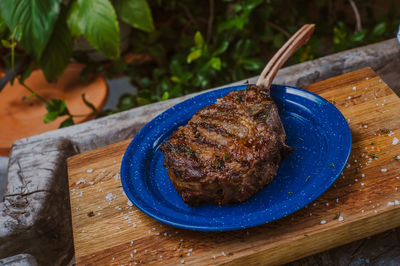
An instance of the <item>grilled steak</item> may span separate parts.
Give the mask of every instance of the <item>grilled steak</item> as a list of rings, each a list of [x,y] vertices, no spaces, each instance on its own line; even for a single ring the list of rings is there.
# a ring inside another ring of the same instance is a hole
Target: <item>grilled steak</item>
[[[185,202],[190,205],[196,206],[202,203],[213,203],[221,205],[244,202],[254,195],[266,185],[271,182],[276,175],[279,164],[292,149],[285,144],[286,136],[275,104],[270,96],[269,90],[250,85],[243,91],[233,91],[213,104],[198,111],[186,125],[181,127],[171,135],[169,139],[161,147],[164,157],[164,165],[167,169],[171,181]]]

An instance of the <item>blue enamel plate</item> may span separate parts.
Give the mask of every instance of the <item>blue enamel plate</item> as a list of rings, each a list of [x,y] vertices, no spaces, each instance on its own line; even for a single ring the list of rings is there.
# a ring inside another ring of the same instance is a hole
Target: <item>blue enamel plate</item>
[[[245,90],[246,84],[212,91],[199,95],[178,104],[162,113],[142,128],[128,147],[123,158],[121,168],[121,181],[125,192],[128,197],[140,210],[157,220],[170,225],[191,230],[214,231],[232,230],[246,228],[264,224],[288,215],[300,209],[317,198],[331,186],[341,173],[349,157],[351,148],[351,132],[345,119],[335,106],[319,96],[301,89],[287,86],[275,85],[271,86],[271,94],[277,105],[287,136],[287,144],[294,147],[294,151],[280,164],[278,173],[275,179],[261,191],[245,203],[227,206],[205,205],[198,207],[191,207],[185,204],[170,181],[166,169],[163,165],[163,155],[159,147],[180,126],[184,125],[198,110],[216,102],[217,98],[223,97],[232,90]]]

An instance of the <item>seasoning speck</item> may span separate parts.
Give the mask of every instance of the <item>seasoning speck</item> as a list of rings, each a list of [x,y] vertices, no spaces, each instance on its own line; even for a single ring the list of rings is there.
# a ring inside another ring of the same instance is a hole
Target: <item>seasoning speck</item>
[[[115,197],[110,191],[108,194],[107,192],[106,199],[109,200],[111,202]]]
[[[339,216],[338,219],[338,221],[343,221],[343,217],[341,216]]]
[[[322,224],[326,224],[326,220],[322,220],[320,223]]]
[[[93,171],[93,169],[89,168],[91,169],[87,169],[87,173],[92,173]]]
[[[399,143],[399,139],[395,137],[394,136],[392,143],[392,145],[397,145]]]
[[[386,168],[382,168],[381,171],[382,172],[387,172],[387,169]]]
[[[77,185],[78,185],[82,183],[86,183],[86,180],[82,178],[75,183]]]

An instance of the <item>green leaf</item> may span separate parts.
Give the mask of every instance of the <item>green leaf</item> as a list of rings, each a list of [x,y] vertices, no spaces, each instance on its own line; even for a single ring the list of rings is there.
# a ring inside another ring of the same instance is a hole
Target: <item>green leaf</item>
[[[0,38],[3,38],[6,33],[7,33],[8,29],[7,25],[4,19],[1,14],[1,11],[0,13]]]
[[[117,12],[123,21],[138,29],[145,31],[150,32],[154,31],[154,26],[151,11],[149,6],[146,0],[118,0],[114,1]]]
[[[48,123],[53,121],[58,118],[59,114],[57,111],[52,111],[54,112],[48,112],[45,116],[43,121],[45,122],[43,123]]]
[[[183,72],[183,71],[182,67],[178,60],[175,60],[175,59],[171,61],[170,66],[170,71],[172,75],[177,76],[181,76]]]
[[[53,31],[54,26],[59,14],[61,0],[0,0],[0,6],[1,12],[11,32],[14,31],[17,27],[21,27],[22,33],[20,43],[26,52],[38,60],[41,56]]]
[[[50,114],[50,112],[57,112],[60,116],[63,115],[69,114],[69,112],[67,108],[66,109],[66,104],[64,100],[55,99],[51,99],[47,104],[46,102],[46,108]]]
[[[181,79],[180,81],[179,77],[175,76],[172,76],[171,78],[171,82],[172,81],[176,83],[181,83]]]
[[[244,26],[248,20],[251,10],[247,9],[246,10],[242,12],[239,16],[235,16],[234,18],[224,21],[217,26],[217,30],[219,33],[226,30],[235,29],[241,30],[245,27]]]
[[[152,103],[150,101],[150,100],[147,99],[142,97],[136,97],[136,100],[139,106],[142,106],[148,104]]]
[[[120,42],[119,27],[116,14],[114,8],[109,0],[77,0],[72,5],[68,15],[68,23],[74,34],[80,31],[92,46],[109,58],[115,58],[119,57],[120,52],[119,48]]]
[[[384,22],[382,22],[378,24],[374,27],[372,34],[376,36],[381,35],[386,31],[386,23]]]
[[[213,52],[213,56],[217,56],[223,53],[227,50],[229,46],[229,42],[227,41],[223,41],[223,43]]]
[[[136,102],[134,96],[130,94],[124,94],[120,96],[119,101],[117,107],[121,110],[126,110],[134,107]]]
[[[17,44],[16,42],[5,40],[1,40],[2,45],[6,48],[10,49],[15,47]]]
[[[367,31],[368,30],[364,29],[359,32],[350,36],[350,40],[354,42],[358,42],[363,40],[366,35]]]
[[[195,34],[194,38],[195,46],[198,48],[202,48],[204,44],[204,39],[200,31],[197,31]]]
[[[165,100],[169,99],[169,94],[166,90],[166,92],[164,92],[161,98],[161,101],[165,101]]]
[[[264,66],[265,62],[259,59],[242,59],[242,61],[243,67],[247,70],[252,71],[256,71],[260,70]]]
[[[45,78],[49,81],[53,80],[61,75],[65,70],[70,60],[71,55],[73,50],[71,36],[68,28],[66,22],[66,12],[62,10],[59,17],[57,21],[53,32],[46,47],[45,53],[43,53],[39,61],[39,65],[44,73]]]
[[[79,13],[79,9],[77,1],[75,0],[71,5],[71,6],[68,12],[67,19],[67,24],[70,31],[71,37],[76,38],[82,35],[82,33],[81,28],[79,24],[80,22]]]
[[[69,117],[60,124],[60,128],[63,128],[74,125],[74,123],[72,117]]]
[[[216,70],[221,70],[221,59],[218,57],[214,57],[212,58],[211,58],[209,62],[212,68],[214,68]]]
[[[197,49],[193,51],[187,56],[187,63],[191,63],[193,61],[199,58],[199,56],[200,58],[202,54],[202,50],[201,49]]]

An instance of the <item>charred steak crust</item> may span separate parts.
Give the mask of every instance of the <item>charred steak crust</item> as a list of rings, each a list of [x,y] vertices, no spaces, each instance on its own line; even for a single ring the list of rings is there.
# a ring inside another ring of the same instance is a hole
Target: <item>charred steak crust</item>
[[[285,144],[286,136],[275,104],[270,96],[269,90],[265,90],[250,84],[245,90],[237,91],[232,91],[223,98],[218,99],[216,103],[199,110],[186,125],[179,127],[161,147],[164,157],[164,163],[171,181],[186,204],[194,206],[204,203],[213,203],[221,205],[244,202],[254,195],[266,185],[271,182],[276,175],[279,163],[293,150]]]

